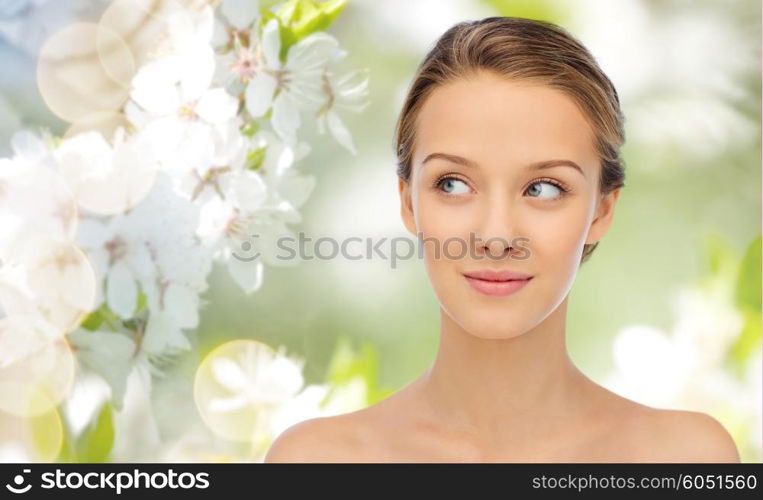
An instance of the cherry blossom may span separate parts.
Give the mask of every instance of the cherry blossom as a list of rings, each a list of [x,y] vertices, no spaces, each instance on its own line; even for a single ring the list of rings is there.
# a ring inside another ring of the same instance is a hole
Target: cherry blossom
[[[315,110],[324,102],[322,86],[322,69],[336,54],[338,43],[335,38],[324,32],[313,33],[289,48],[285,62],[281,63],[280,54],[281,43],[277,19],[272,19],[264,26],[262,37],[262,51],[264,59],[264,69],[257,72],[248,84],[245,92],[247,109],[254,118],[262,117],[272,106],[271,123],[275,131],[288,145],[296,144],[296,133],[301,124],[300,111],[304,109]]]

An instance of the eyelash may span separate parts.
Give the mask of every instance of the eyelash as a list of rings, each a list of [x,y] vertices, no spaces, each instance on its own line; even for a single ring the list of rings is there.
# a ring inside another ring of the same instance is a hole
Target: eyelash
[[[535,179],[528,184],[528,188],[534,184],[541,183],[548,183],[553,185],[559,189],[562,193],[556,199],[560,199],[566,196],[570,192],[570,188],[560,181],[546,177]],[[441,194],[448,196],[461,196],[445,192],[440,189],[443,181],[450,179],[455,179],[468,184],[465,180],[452,174],[446,174],[439,177],[433,184],[433,188],[437,189]]]
[[[545,177],[533,180],[528,186],[528,187],[534,184],[539,183],[548,183],[553,185],[559,189],[561,193],[556,199],[560,199],[566,196],[570,192],[570,188],[565,184],[560,181],[550,178]]]
[[[441,188],[444,181],[449,179],[458,180],[467,184],[465,180],[451,174],[445,174],[436,179],[432,187],[436,189],[446,196],[459,196],[444,192]]]

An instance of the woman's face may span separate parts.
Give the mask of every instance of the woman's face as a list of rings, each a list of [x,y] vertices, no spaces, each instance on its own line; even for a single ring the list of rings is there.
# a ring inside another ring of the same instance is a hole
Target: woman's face
[[[400,181],[401,213],[408,231],[422,239],[426,269],[444,311],[467,332],[482,338],[507,338],[517,336],[537,326],[562,302],[570,290],[586,243],[597,242],[608,229],[619,190],[602,197],[598,191],[600,167],[592,130],[573,100],[557,89],[510,80],[486,71],[474,77],[455,81],[435,89],[424,102],[416,124],[417,134],[409,183]],[[505,281],[505,276],[478,276],[478,272],[509,271],[530,275],[529,281]]]

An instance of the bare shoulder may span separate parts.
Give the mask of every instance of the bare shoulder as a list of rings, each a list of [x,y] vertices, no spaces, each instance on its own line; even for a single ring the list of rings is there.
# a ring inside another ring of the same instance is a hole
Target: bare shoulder
[[[347,414],[314,418],[303,421],[291,426],[281,433],[271,445],[264,460],[266,463],[283,462],[343,462],[348,460],[360,446],[362,435],[358,428],[360,423],[353,413]]]
[[[654,462],[740,462],[739,454],[735,443],[730,434],[718,420],[708,414],[695,411],[662,409],[640,406],[639,410],[634,410],[628,420],[641,455]]]
[[[408,392],[409,388],[405,388],[382,400],[367,407],[343,414],[309,419],[294,425],[282,432],[272,444],[265,458],[265,462],[379,462],[389,458],[388,452],[390,443],[396,441],[405,425],[409,401]]]
[[[597,405],[601,410],[601,421],[606,423],[598,444],[619,461],[648,463],[689,463],[698,462],[721,463],[725,462],[738,463],[740,459],[736,444],[727,430],[717,419],[706,413],[695,411],[658,408],[639,403],[594,383]]]

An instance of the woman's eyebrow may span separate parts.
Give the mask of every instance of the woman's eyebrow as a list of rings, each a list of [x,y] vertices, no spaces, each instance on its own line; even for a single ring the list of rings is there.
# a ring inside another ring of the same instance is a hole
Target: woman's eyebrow
[[[436,152],[426,155],[426,158],[422,161],[422,165],[426,164],[429,160],[436,159],[441,159],[465,166],[478,168],[478,164],[470,159],[463,158],[463,157],[451,154]]]
[[[546,160],[533,163],[527,166],[527,169],[532,170],[541,170],[561,166],[567,166],[575,169],[581,173],[585,178],[585,173],[581,167],[572,160],[560,159],[555,160]],[[438,152],[434,152],[426,156],[421,165],[432,159],[441,159],[465,166],[469,167],[478,168],[478,164],[472,160],[456,155]]]

